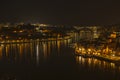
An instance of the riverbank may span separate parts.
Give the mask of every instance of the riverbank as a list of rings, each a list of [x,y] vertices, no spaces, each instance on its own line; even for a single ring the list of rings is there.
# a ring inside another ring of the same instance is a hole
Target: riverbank
[[[43,42],[50,41],[63,40],[70,39],[72,37],[68,36],[65,36],[67,37],[59,38],[53,38],[41,39],[30,39],[18,40],[4,40],[0,41],[0,44],[11,44],[24,43],[30,43],[36,41]]]
[[[116,56],[112,56],[106,55],[107,56],[103,55],[93,55],[94,58],[96,58],[107,61],[117,63],[115,62],[120,62],[120,57]]]
[[[106,55],[98,55],[88,54],[84,54],[77,51],[75,53],[76,56],[81,56],[85,58],[95,58],[101,60],[107,61],[108,62],[112,62],[118,65],[120,65],[120,57],[118,56]]]

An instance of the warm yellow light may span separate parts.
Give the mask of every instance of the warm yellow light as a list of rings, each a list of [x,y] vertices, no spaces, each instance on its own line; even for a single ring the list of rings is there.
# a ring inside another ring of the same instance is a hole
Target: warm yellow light
[[[112,38],[116,38],[116,33],[114,33],[109,36]]]
[[[82,52],[83,51],[86,49],[82,48]]]
[[[91,49],[88,49],[89,52],[91,52]]]
[[[79,52],[80,51],[83,49],[79,48]]]
[[[100,55],[100,53],[96,53],[99,55]]]
[[[21,29],[19,32],[23,32]]]

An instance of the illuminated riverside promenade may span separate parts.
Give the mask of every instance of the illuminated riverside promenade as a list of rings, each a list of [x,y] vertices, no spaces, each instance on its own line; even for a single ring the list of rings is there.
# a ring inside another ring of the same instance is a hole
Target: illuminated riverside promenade
[[[77,50],[76,49],[76,53],[75,54],[79,56],[88,57],[98,58],[99,59],[108,61],[118,63],[119,62],[120,64],[120,57],[116,56],[108,55],[104,55],[92,54],[88,54],[82,53]]]
[[[87,32],[90,31],[90,30],[85,29],[84,32],[84,36],[80,38],[84,38],[78,41],[80,42],[75,43],[77,44],[75,48],[75,54],[78,55],[85,57],[89,57],[96,58],[102,60],[113,62],[117,64],[120,64],[120,45],[119,47],[120,41],[120,35],[118,30],[117,32],[117,28],[112,31],[113,28],[110,28],[108,32],[107,29],[108,28],[105,28],[101,29],[100,33],[102,33],[100,36],[95,39],[94,40],[94,35],[95,35],[97,35],[92,33],[91,31],[91,34],[93,34],[93,37],[92,35],[91,38],[85,36],[88,36],[90,33],[88,35]],[[94,31],[97,33],[99,32]]]
[[[63,40],[70,39],[72,37],[70,36],[66,36],[62,38],[53,38],[41,39],[26,39],[22,40],[24,39],[20,40],[2,40],[1,39],[0,44],[9,44],[22,43],[28,43],[36,41],[44,42],[45,41],[50,41]]]
[[[78,45],[75,49],[75,55],[86,57],[96,58],[101,60],[110,61],[108,62],[113,62],[120,65],[120,56],[116,56],[116,53],[120,53],[120,52],[117,52],[112,50],[107,47],[104,49],[98,49],[98,50],[92,47],[93,48],[86,48],[82,46],[83,47],[80,46],[79,48]]]

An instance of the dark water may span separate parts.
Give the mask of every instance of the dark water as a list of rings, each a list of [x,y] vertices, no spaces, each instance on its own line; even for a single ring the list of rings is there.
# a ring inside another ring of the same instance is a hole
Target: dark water
[[[68,80],[70,79],[75,80],[79,79],[80,80],[120,80],[120,67],[115,65],[114,63],[109,63],[104,61],[96,60],[98,59],[87,58],[83,58],[79,56],[75,56],[74,54],[74,50],[67,46],[72,42],[69,38],[69,40],[56,41],[40,42],[35,41],[31,43],[12,44],[1,44],[0,49],[0,80],[64,80],[64,79]]]

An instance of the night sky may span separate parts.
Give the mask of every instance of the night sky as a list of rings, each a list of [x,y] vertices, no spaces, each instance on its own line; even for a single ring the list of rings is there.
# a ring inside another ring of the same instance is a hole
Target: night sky
[[[114,0],[77,0],[79,1],[71,0],[47,0],[49,1],[41,0],[3,0],[3,1],[1,0],[0,5],[0,22],[38,22],[42,23],[57,24],[61,24],[78,25],[99,25],[116,24],[120,24],[120,1],[118,2]]]

